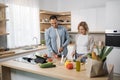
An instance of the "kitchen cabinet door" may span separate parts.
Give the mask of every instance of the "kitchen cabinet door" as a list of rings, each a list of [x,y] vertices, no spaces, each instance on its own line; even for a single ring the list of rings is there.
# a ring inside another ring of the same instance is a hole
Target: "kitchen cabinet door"
[[[77,31],[78,24],[82,21],[86,21],[87,22],[90,29],[91,30],[96,27],[96,9],[82,9],[84,10],[76,11],[72,12],[72,18],[71,16],[72,20],[72,25],[71,30],[73,31]]]
[[[114,48],[110,54],[108,55],[107,59],[107,63],[110,64],[114,64],[114,73],[116,73],[120,74],[120,63],[119,65],[120,57],[120,48],[116,47],[114,47]]]

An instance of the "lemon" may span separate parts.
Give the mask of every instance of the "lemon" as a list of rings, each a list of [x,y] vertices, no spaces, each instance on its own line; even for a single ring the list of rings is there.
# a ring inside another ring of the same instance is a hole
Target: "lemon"
[[[69,60],[67,60],[64,65],[65,65],[65,68],[67,64],[71,63],[71,61]]]

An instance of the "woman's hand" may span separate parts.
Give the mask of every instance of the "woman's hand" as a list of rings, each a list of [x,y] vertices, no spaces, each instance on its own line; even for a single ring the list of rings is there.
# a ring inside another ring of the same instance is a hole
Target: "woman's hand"
[[[75,52],[72,52],[72,59],[75,55]]]

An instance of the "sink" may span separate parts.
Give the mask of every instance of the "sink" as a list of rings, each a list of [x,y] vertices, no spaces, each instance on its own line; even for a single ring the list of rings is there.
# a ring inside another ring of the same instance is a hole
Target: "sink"
[[[27,46],[22,48],[24,50],[28,50],[35,49],[35,47],[31,46]]]

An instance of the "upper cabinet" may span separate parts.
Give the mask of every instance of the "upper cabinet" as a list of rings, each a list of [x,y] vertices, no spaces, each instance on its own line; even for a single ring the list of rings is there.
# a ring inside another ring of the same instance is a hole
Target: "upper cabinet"
[[[40,32],[43,33],[44,33],[45,29],[49,28],[50,27],[49,18],[51,15],[56,15],[58,19],[58,24],[60,25],[64,25],[62,26],[67,27],[65,28],[69,31],[71,31],[71,12],[51,12],[53,11],[40,10]]]
[[[115,0],[111,1],[108,1],[106,4],[106,29],[111,29],[114,30],[112,29],[120,30],[120,1],[118,0],[113,1]]]
[[[88,22],[87,23],[89,28],[90,34],[91,32],[94,33],[104,33],[105,27],[105,7],[100,7],[102,8],[97,8],[83,9],[76,11],[72,11],[72,17],[71,15],[72,21],[71,19],[72,25],[71,30],[72,32],[76,32],[79,30],[77,28],[79,23],[82,21]]]
[[[6,16],[5,9],[7,6],[3,4],[0,3],[0,35],[5,35],[9,33],[6,33],[6,20],[7,22]]]

